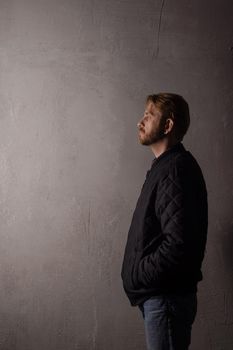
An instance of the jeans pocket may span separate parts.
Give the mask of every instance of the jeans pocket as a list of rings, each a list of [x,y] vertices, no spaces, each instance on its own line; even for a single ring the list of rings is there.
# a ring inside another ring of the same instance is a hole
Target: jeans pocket
[[[163,296],[153,296],[145,301],[143,305],[145,314],[146,313],[155,313],[153,314],[165,312],[167,308],[167,302],[165,297]]]

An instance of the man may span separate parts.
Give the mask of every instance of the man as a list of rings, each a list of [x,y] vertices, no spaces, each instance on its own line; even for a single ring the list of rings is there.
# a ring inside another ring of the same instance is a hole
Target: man
[[[170,93],[161,93],[148,96],[144,115],[137,125],[139,129],[139,140],[142,145],[149,145],[155,157],[147,174],[133,215],[126,246],[121,274],[123,282],[123,286],[132,306],[139,306],[144,320],[147,350],[187,350],[191,341],[191,330],[197,311],[197,284],[202,278],[201,267],[205,252],[208,222],[207,190],[202,172],[197,162],[190,152],[186,150],[181,142],[188,129],[190,123],[189,108],[187,103],[182,96]]]

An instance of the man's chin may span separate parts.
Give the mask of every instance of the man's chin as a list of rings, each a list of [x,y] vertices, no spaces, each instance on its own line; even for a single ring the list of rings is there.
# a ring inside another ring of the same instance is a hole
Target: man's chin
[[[146,145],[146,146],[150,145],[150,141],[149,143],[148,140],[144,139],[139,137],[138,139],[141,145]]]

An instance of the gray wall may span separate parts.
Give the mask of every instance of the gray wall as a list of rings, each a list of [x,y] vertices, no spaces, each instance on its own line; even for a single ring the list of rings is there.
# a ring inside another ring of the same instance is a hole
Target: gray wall
[[[154,92],[167,91],[181,93],[190,103],[192,123],[184,144],[198,160],[204,172],[209,192],[209,234],[207,251],[203,267],[204,279],[199,285],[199,308],[193,331],[192,349],[205,350],[213,349],[231,350],[233,346],[233,280],[232,271],[233,261],[232,180],[233,176],[232,157],[232,112],[233,84],[232,77],[233,53],[230,49],[233,44],[232,1],[209,1],[94,0],[0,0],[0,252],[0,350],[122,350],[145,350],[143,322],[138,309],[131,307],[123,291],[120,272],[129,224],[142,183],[153,158],[151,150],[138,144],[136,124],[143,112],[145,95]]]

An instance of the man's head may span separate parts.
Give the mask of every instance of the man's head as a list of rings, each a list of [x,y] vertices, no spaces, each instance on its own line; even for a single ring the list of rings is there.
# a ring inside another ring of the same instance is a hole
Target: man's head
[[[142,145],[150,145],[159,141],[164,138],[168,138],[172,139],[177,142],[182,141],[184,136],[186,133],[190,124],[189,108],[187,103],[182,96],[176,94],[170,93],[158,93],[160,94],[149,95],[146,100],[146,106],[145,110],[144,115],[140,122],[137,124],[139,129],[139,139]]]

